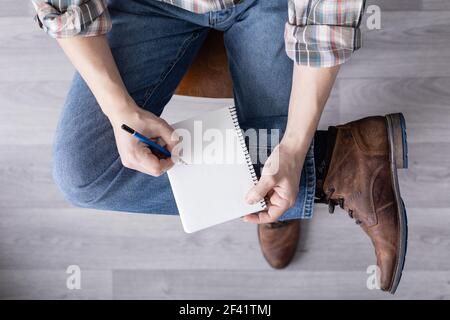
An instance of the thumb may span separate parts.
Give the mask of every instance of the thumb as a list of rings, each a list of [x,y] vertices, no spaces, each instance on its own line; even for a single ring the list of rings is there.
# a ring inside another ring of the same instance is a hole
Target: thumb
[[[264,198],[268,193],[268,192],[272,190],[275,184],[273,180],[272,176],[263,175],[261,178],[258,182],[248,193],[246,197],[246,200],[248,204],[254,204],[264,199]]]

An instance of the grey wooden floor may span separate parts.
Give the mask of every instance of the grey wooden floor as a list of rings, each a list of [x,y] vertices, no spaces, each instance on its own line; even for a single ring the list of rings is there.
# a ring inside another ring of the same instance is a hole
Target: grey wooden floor
[[[99,212],[73,208],[62,199],[51,179],[51,141],[57,119],[73,70],[55,43],[38,30],[32,20],[30,7],[26,1],[0,0],[0,298],[164,298],[296,298],[393,299],[405,298],[450,299],[450,2],[446,0],[428,0],[368,1],[382,6],[382,30],[365,32],[365,47],[342,70],[322,121],[321,127],[368,115],[402,111],[407,118],[410,150],[410,169],[401,173],[401,187],[409,212],[410,235],[408,256],[403,279],[396,297],[366,289],[366,268],[375,262],[371,245],[360,229],[344,214],[328,215],[324,207],[317,207],[315,218],[303,224],[301,244],[295,262],[285,271],[272,271],[266,264],[260,254],[254,227],[238,222],[233,222],[193,235],[184,234],[176,217]],[[174,120],[226,104],[228,101],[204,101],[175,97],[167,108],[166,117]],[[70,265],[80,265],[82,272],[82,289],[70,291],[66,287],[66,268]]]

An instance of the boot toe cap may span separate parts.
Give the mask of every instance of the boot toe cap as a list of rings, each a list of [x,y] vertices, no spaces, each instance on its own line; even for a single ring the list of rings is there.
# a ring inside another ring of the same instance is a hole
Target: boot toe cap
[[[282,269],[287,267],[295,255],[299,239],[299,229],[300,221],[292,221],[288,225],[278,228],[273,228],[263,225],[258,225],[258,237],[262,252],[264,257],[270,266],[275,269]]]

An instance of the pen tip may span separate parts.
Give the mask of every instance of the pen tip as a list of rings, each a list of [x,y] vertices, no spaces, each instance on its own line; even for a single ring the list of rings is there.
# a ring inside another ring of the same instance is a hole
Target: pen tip
[[[126,125],[124,124],[122,124],[121,128],[131,134],[134,134],[135,131]]]

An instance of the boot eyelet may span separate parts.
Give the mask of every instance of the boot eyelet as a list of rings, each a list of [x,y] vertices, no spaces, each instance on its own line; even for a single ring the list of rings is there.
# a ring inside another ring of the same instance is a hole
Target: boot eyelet
[[[335,210],[335,206],[331,201],[328,205],[328,210],[330,214],[333,214]]]
[[[348,214],[351,219],[353,219],[354,218],[353,213],[353,211],[351,210],[349,210]]]

